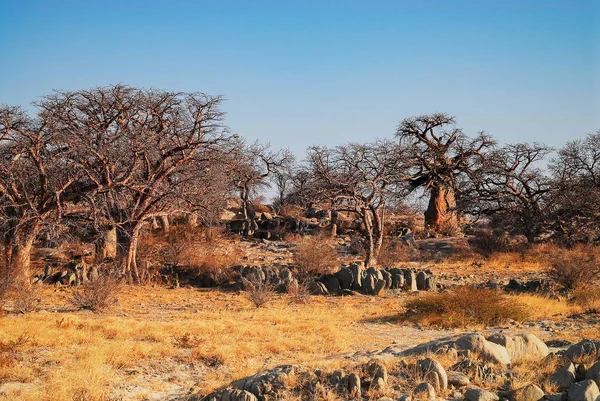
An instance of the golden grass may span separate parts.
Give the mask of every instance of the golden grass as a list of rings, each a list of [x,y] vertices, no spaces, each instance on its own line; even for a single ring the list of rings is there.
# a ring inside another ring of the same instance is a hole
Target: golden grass
[[[264,308],[256,309],[241,295],[199,291],[187,289],[171,290],[150,287],[134,288],[129,287],[120,304],[101,316],[86,312],[48,312],[49,305],[67,306],[68,292],[45,290],[45,310],[25,315],[8,315],[0,318],[0,344],[17,343],[19,338],[28,338],[12,348],[0,375],[0,394],[4,393],[7,399],[55,401],[75,399],[106,400],[125,394],[127,399],[142,399],[157,388],[167,392],[174,387],[182,392],[196,385],[204,393],[261,370],[285,363],[315,364],[324,365],[327,357],[370,347],[389,345],[389,338],[373,336],[363,325],[363,319],[381,317],[396,304],[397,299],[356,297],[334,298],[311,297],[303,304],[293,303],[288,296],[279,296]]]

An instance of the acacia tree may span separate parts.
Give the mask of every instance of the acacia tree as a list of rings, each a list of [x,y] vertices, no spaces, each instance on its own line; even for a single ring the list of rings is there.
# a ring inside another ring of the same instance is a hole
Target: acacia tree
[[[140,233],[145,223],[151,218],[173,212],[180,209],[185,192],[195,190],[186,176],[186,169],[190,164],[202,162],[204,155],[217,148],[225,136],[221,123],[223,114],[220,110],[221,98],[200,93],[185,93],[154,90],[143,90],[120,85],[72,92],[58,92],[46,98],[41,104],[57,129],[68,159],[85,178],[87,182],[94,190],[86,199],[94,217],[115,225],[118,231],[119,255],[122,265],[122,272],[137,282],[140,278],[136,260],[137,247]]]
[[[33,117],[18,107],[2,106],[0,110],[0,223],[3,234],[4,258],[4,270],[1,278],[25,284],[29,284],[31,251],[35,238],[45,226],[60,218],[64,202],[75,193],[84,191],[77,181],[77,176],[71,167],[62,156],[63,149],[55,145],[56,133],[47,115],[42,112]]]
[[[551,180],[538,165],[553,150],[542,144],[519,143],[506,145],[489,153],[478,171],[470,175],[470,188],[466,192],[470,195],[464,197],[465,203],[464,208],[474,215],[481,215],[490,216],[501,222],[504,227],[516,234],[523,234],[531,241],[544,232],[548,225],[549,218],[552,208],[551,187]],[[470,203],[470,207],[465,204]]]
[[[313,147],[308,150],[307,170],[310,181],[304,185],[304,196],[312,200],[322,202],[330,202],[334,211],[355,213],[363,221],[366,244],[365,266],[374,265],[382,245],[385,219],[384,213],[386,204],[390,199],[398,195],[403,181],[401,162],[403,155],[401,150],[397,145],[387,141],[379,141],[371,144],[361,144],[353,143],[333,148]]]
[[[484,155],[483,152],[494,144],[493,140],[482,132],[475,139],[469,139],[456,125],[454,117],[441,113],[407,118],[400,123],[396,133],[402,147],[406,149],[407,155],[405,166],[408,170],[408,180],[413,189],[424,187],[430,194],[428,206],[425,212],[425,226],[437,230],[443,230],[447,227],[456,227],[457,223],[456,196],[458,182],[461,176],[471,171]]]
[[[269,187],[268,178],[274,174],[289,170],[295,159],[293,155],[289,150],[285,149],[278,152],[271,150],[269,144],[261,144],[257,142],[249,145],[240,139],[234,145],[227,158],[229,165],[231,183],[240,198],[241,206],[242,218],[244,222],[243,235],[248,236],[252,234],[257,228],[255,212],[252,206],[252,196],[260,188]]]

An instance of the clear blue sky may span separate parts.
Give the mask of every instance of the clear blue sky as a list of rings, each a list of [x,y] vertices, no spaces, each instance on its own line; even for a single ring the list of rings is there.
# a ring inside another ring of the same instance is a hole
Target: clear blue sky
[[[417,114],[444,111],[454,115],[469,135],[485,129],[504,142],[542,141],[555,146],[600,128],[600,0],[578,1],[486,0],[458,1],[315,1],[216,1],[93,1],[58,1],[0,0],[0,103],[25,105],[54,89],[77,89],[122,82],[129,85],[186,91],[202,91],[226,96],[227,123],[234,131],[249,138],[270,141],[276,147],[289,147],[301,157],[306,147],[313,144],[332,145],[348,141],[362,141],[392,136],[400,119]]]

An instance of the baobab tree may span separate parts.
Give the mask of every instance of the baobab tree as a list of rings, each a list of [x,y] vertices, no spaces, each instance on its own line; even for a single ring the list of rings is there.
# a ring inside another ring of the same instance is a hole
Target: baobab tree
[[[474,139],[469,139],[456,125],[455,118],[442,113],[407,118],[400,123],[396,133],[402,147],[406,149],[405,167],[408,171],[408,181],[413,189],[423,187],[430,195],[428,206],[425,212],[425,226],[435,230],[444,230],[448,228],[457,226],[456,198],[457,184],[461,175],[468,173],[481,159],[485,150],[495,144],[490,136],[480,132]]]
[[[221,98],[200,93],[185,93],[138,89],[120,85],[70,92],[58,92],[45,98],[41,105],[57,131],[66,157],[93,190],[85,198],[94,217],[117,227],[122,273],[138,282],[140,277],[136,261],[137,247],[141,230],[146,222],[154,217],[178,211],[181,207],[185,191],[194,190],[186,169],[191,164],[205,162],[212,149],[216,150],[227,137],[222,125],[223,114],[220,110]]]
[[[366,246],[365,266],[375,265],[383,240],[386,202],[399,195],[406,179],[403,175],[402,161],[404,157],[402,150],[395,144],[389,141],[379,141],[371,144],[353,143],[333,148],[313,147],[308,150],[307,165],[307,176],[311,177],[304,187],[304,196],[316,202],[329,202],[334,211],[353,213],[363,221]]]
[[[62,156],[64,149],[56,145],[56,132],[48,116],[43,112],[33,117],[18,107],[2,106],[0,110],[0,224],[3,234],[4,258],[4,270],[1,278],[22,285],[28,285],[30,277],[30,257],[32,248],[37,236],[44,227],[57,221],[61,216],[66,199],[84,191],[73,168]]]

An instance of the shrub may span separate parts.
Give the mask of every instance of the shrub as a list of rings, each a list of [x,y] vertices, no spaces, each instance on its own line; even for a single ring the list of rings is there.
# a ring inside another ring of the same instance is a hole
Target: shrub
[[[592,312],[596,313],[600,311],[600,287],[596,286],[591,286],[593,287],[582,288],[575,290],[571,299],[570,298],[570,302],[576,305],[581,307],[584,311],[588,312]]]
[[[288,287],[287,291],[291,298],[292,302],[301,304],[307,302],[310,296],[310,292],[307,283],[303,282],[304,283],[297,283]]]
[[[272,284],[268,282],[263,282],[258,279],[249,279],[243,278],[244,289],[245,287],[244,294],[247,299],[251,301],[256,308],[259,308],[265,305],[271,301],[275,295],[275,290]]]
[[[521,321],[527,318],[528,314],[522,304],[498,291],[487,289],[479,289],[468,287],[458,287],[452,292],[425,295],[408,300],[405,305],[407,312],[403,318],[416,323],[436,325],[446,327],[463,327],[473,325],[497,325],[509,320]]]
[[[15,289],[12,296],[14,305],[16,311],[22,314],[28,313],[37,310],[38,305],[40,301],[38,291],[36,287],[29,285],[31,286],[24,286],[18,289],[19,290]]]
[[[337,266],[338,262],[338,255],[336,249],[330,245],[331,240],[320,236],[312,237],[307,236],[302,238],[297,242],[294,254],[294,263],[297,269],[297,275],[300,280],[305,280],[314,276],[319,276],[332,273]]]
[[[486,258],[490,258],[493,254],[508,251],[507,242],[505,237],[497,235],[491,231],[487,230],[477,232],[468,242],[471,246],[474,252],[478,253]]]
[[[406,262],[410,261],[410,250],[408,246],[404,242],[400,240],[394,241],[384,241],[381,248],[379,255],[377,257],[378,264],[382,267],[392,267],[399,262]]]
[[[186,266],[191,273],[196,276],[207,276],[217,285],[222,285],[234,279],[235,273],[233,267],[239,265],[243,255],[241,251],[238,247],[222,246],[215,244],[208,244],[202,248],[196,247],[188,247],[181,257],[181,263]]]
[[[559,251],[552,252],[549,256],[550,266],[547,271],[548,276],[568,290],[574,290],[588,287],[593,281],[600,277],[600,264],[591,248],[585,247],[577,247],[570,250],[563,249]]]
[[[77,309],[86,309],[98,313],[102,312],[109,307],[117,302],[117,295],[120,290],[119,282],[111,276],[100,276],[100,277],[73,289],[71,302]]]

